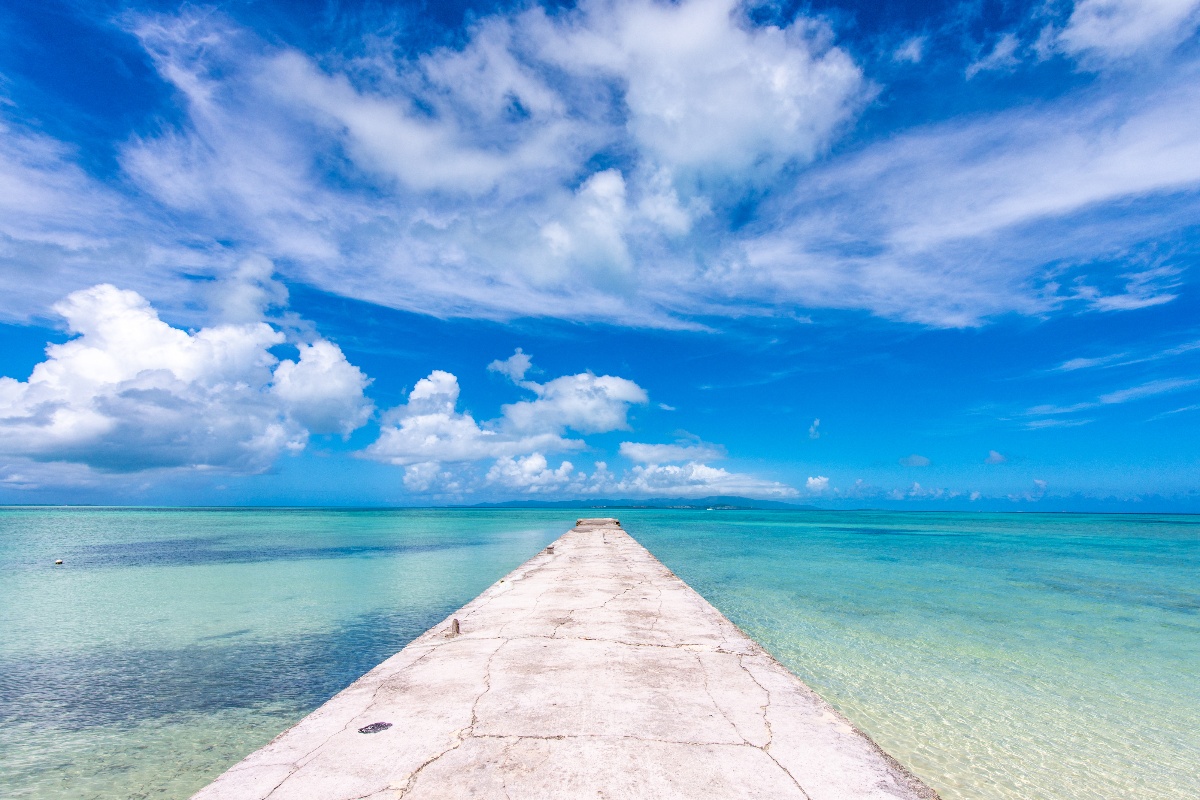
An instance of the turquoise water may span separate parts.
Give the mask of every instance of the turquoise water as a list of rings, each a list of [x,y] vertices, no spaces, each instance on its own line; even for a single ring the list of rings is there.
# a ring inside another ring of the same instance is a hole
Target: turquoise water
[[[897,514],[892,513],[621,511],[624,524],[643,544],[906,764],[951,799],[1193,798],[1200,757],[1200,518],[1177,516]],[[16,798],[184,798],[557,537],[583,512],[508,510],[62,510],[0,509],[0,796]]]

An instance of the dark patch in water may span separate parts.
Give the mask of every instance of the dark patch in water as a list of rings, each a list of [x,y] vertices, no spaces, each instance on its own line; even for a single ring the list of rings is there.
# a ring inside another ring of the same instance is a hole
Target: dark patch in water
[[[192,538],[109,543],[77,547],[72,554],[72,563],[82,567],[169,566],[353,558],[441,551],[485,545],[485,541],[461,539],[450,542],[356,544],[317,546],[298,546],[272,545],[247,547],[236,537],[213,536]]]
[[[131,649],[27,660],[0,660],[0,726],[17,722],[77,730],[95,726],[138,722],[183,713],[207,713],[224,709],[280,705],[293,706],[299,713],[315,708],[449,614],[457,605],[364,615],[335,630],[290,641],[238,640],[173,649]]]
[[[208,636],[198,637],[197,641],[209,641],[233,638],[251,633],[251,629],[241,629],[239,630],[233,631],[221,634],[217,634]]]

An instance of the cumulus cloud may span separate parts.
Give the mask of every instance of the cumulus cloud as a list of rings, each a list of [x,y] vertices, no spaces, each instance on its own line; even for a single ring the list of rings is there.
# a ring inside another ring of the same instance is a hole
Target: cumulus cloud
[[[410,393],[406,403],[385,413],[379,438],[363,452],[367,458],[401,466],[465,462],[537,452],[552,452],[584,448],[582,440],[563,438],[558,430],[516,431],[502,419],[481,426],[471,414],[457,410],[460,389],[456,375],[435,369],[429,376],[418,381]],[[429,471],[429,467],[421,466],[416,472]]]
[[[912,454],[898,460],[902,466],[911,467],[923,467],[928,466],[931,462],[930,458],[917,454]]]
[[[862,96],[863,74],[844,51],[829,45],[830,32],[818,21],[800,18],[786,27],[749,25],[737,0],[691,0],[675,3],[618,0],[581,3],[579,12],[558,21],[543,17],[533,29],[541,34],[541,47],[551,60],[578,74],[607,73],[627,86],[623,99],[630,112],[625,125],[641,151],[654,163],[701,176],[735,176],[736,181],[795,159],[808,160],[826,143],[832,131],[850,116]]]
[[[371,407],[362,394],[366,379],[331,342],[300,343],[299,361],[279,361],[269,349],[285,342],[285,336],[265,322],[224,323],[190,333],[163,322],[153,307],[138,293],[103,284],[71,294],[55,306],[76,338],[46,348],[47,359],[36,366],[27,381],[0,377],[0,452],[40,461],[65,461],[114,472],[176,467],[211,468],[253,472],[265,469],[281,452],[302,450],[310,433],[349,432],[365,422]]]
[[[815,476],[807,478],[806,488],[810,493],[819,494],[826,492],[829,488],[829,478],[825,476]]]
[[[809,438],[814,440],[819,439],[821,434],[819,429],[820,423],[820,418],[815,418],[808,429],[808,434]]]
[[[364,399],[363,393],[369,381],[359,368],[349,363],[340,349],[333,343],[321,340],[311,344],[299,343],[299,361],[282,360],[275,369],[272,390],[280,399],[294,420],[314,434],[337,433],[347,435],[366,423],[374,406]]]
[[[434,477],[447,474],[441,465],[452,463],[466,464],[496,458],[486,482],[504,486],[562,488],[574,469],[568,462],[566,469],[548,470],[545,454],[583,449],[585,441],[565,435],[568,429],[585,435],[627,428],[629,405],[647,403],[647,393],[633,381],[613,376],[597,376],[590,372],[556,378],[545,383],[519,381],[518,386],[535,394],[537,398],[504,405],[498,418],[480,423],[471,414],[457,410],[460,388],[456,375],[436,369],[429,376],[416,383],[405,404],[386,412],[378,439],[362,452],[364,457],[406,467],[406,486],[425,490],[434,485]],[[494,362],[488,367],[518,381],[532,367],[532,360],[519,351],[507,360]]]
[[[507,377],[514,383],[518,383],[524,380],[526,374],[532,366],[532,358],[521,349],[517,348],[512,356],[503,360],[498,359],[491,362],[488,366],[488,370],[499,373]]]
[[[725,453],[723,448],[705,443],[650,444],[646,443],[622,442],[619,447],[620,454],[632,461],[644,464],[657,464],[718,459],[724,457]]]
[[[562,461],[558,467],[552,467],[543,455],[536,453],[520,458],[507,457],[496,460],[487,472],[485,483],[490,486],[519,491],[526,494],[547,494],[588,497],[604,496],[629,497],[701,497],[715,495],[732,495],[762,498],[789,498],[798,495],[795,489],[784,484],[695,462],[683,464],[639,464],[618,476],[611,473],[604,462],[596,462],[591,475],[576,470],[571,461]]]
[[[460,387],[456,376],[437,369],[416,384],[406,403],[385,413],[379,438],[360,454],[364,457],[405,467],[404,486],[417,493],[457,494],[501,490],[572,497],[672,495],[694,497],[715,494],[733,494],[760,497],[791,497],[797,492],[785,484],[708,465],[703,460],[724,457],[724,448],[688,438],[672,444],[621,442],[619,454],[637,463],[630,469],[615,475],[604,461],[595,461],[590,474],[566,459],[554,465],[547,455],[586,449],[588,442],[577,436],[628,429],[630,408],[648,403],[646,391],[629,379],[587,372],[555,378],[544,383],[522,380],[533,367],[531,357],[519,350],[508,359],[493,361],[487,369],[507,375],[519,389],[533,393],[535,398],[503,405],[498,418],[480,422],[459,408]]]
[[[486,479],[487,483],[520,490],[530,493],[547,492],[560,492],[571,485],[574,471],[574,467],[570,461],[562,461],[558,468],[551,469],[544,455],[539,452],[520,458],[504,457],[496,461],[487,472]]]
[[[647,496],[655,495],[666,496],[699,497],[717,494],[759,497],[790,498],[799,494],[795,489],[782,483],[761,479],[750,475],[732,472],[700,463],[691,462],[681,465],[637,465],[611,486],[616,492]]]
[[[631,405],[645,404],[649,401],[645,390],[630,380],[613,376],[597,376],[588,372],[554,379],[543,384],[524,382],[522,386],[533,391],[538,396],[534,400],[505,405],[502,409],[505,424],[516,431],[531,432],[569,428],[584,434],[629,429],[627,417]]]

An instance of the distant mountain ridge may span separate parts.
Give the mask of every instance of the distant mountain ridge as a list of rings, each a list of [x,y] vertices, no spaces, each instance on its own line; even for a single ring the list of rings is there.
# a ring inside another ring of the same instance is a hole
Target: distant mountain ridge
[[[736,496],[711,496],[700,498],[603,499],[550,501],[530,500],[516,500],[493,503],[480,503],[468,506],[457,506],[472,508],[568,508],[623,509],[760,510],[819,510],[815,507],[770,500],[759,500]]]

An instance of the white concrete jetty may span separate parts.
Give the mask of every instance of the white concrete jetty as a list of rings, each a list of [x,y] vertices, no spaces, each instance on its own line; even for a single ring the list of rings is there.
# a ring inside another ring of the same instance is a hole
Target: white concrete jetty
[[[936,798],[936,794],[898,764],[609,519],[585,519],[550,546],[194,796],[195,800],[340,800],[372,798],[802,798],[813,800]]]

